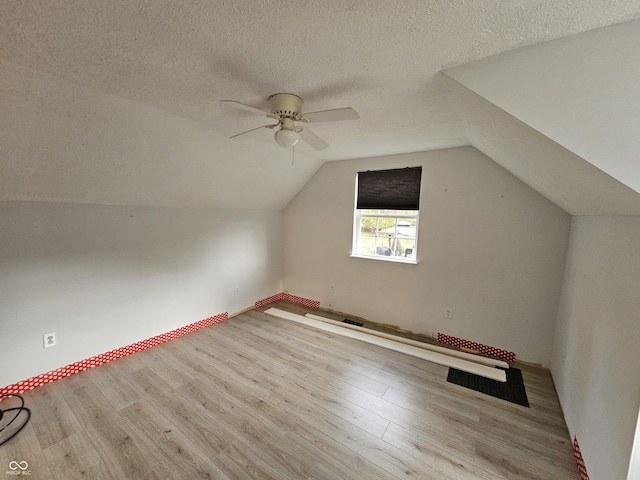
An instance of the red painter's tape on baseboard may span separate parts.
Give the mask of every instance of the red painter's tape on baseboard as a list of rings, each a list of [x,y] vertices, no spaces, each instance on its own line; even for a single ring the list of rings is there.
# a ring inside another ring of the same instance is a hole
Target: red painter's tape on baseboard
[[[573,446],[574,454],[577,464],[580,475],[582,480],[589,480],[589,476],[586,469],[585,463],[582,456],[578,442],[576,437],[574,436]]]
[[[506,361],[515,361],[516,354],[513,352],[467,340],[452,336],[440,333],[437,333],[437,339],[439,342],[458,347],[474,350],[491,357]]]
[[[288,301],[293,303],[297,303],[305,306],[309,308],[318,309],[320,306],[320,302],[302,297],[297,296],[284,292],[282,292],[277,294],[255,302],[255,307],[259,308],[278,301]]]
[[[283,296],[284,294],[285,293],[281,292],[279,293],[274,295],[255,302],[255,306],[256,308],[260,308],[272,303],[283,300]]]
[[[30,378],[13,384],[0,389],[0,395],[17,395],[26,391],[45,384],[103,364],[124,356],[140,351],[203,328],[228,319],[228,312],[225,312],[179,328],[166,333],[155,336],[148,339],[79,361],[69,365]]]

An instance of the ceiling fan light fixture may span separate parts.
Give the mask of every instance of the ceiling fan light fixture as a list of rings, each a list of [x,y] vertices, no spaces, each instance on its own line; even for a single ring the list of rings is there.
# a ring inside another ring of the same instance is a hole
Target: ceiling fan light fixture
[[[293,130],[281,129],[275,132],[274,137],[277,143],[281,146],[285,148],[291,148],[299,142],[300,137],[299,133],[298,133]]]

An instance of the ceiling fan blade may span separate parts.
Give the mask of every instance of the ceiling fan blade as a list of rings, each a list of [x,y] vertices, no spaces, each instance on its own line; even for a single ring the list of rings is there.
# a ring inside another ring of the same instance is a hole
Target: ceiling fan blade
[[[330,146],[322,139],[308,129],[302,129],[299,133],[301,139],[311,146],[314,150],[324,150]]]
[[[238,106],[244,110],[251,111],[249,112],[264,114],[270,112],[268,112],[257,107],[256,107],[249,105],[233,100],[220,100],[221,103],[231,103]]]
[[[359,119],[360,118],[357,112],[352,107],[347,107],[343,108],[312,112],[306,113],[302,116],[309,122],[318,122],[335,121]]]
[[[239,136],[258,130],[262,128],[273,128],[279,125],[279,124],[272,125],[270,123],[269,125],[265,125],[254,128],[247,131],[236,134],[228,138],[232,139]]]

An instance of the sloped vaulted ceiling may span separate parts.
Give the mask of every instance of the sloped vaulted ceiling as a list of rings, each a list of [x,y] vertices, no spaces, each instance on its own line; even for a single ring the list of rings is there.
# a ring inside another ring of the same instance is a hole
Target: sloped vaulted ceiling
[[[463,119],[452,105],[441,70],[525,46],[631,20],[640,15],[638,1],[584,0],[517,0],[506,2],[497,0],[373,1],[259,1],[157,0],[121,1],[85,0],[78,2],[54,0],[46,2],[2,1],[0,11],[0,199],[223,208],[283,208],[324,161],[434,149],[485,142],[495,146],[493,140],[464,127]],[[222,99],[233,99],[253,105],[263,105],[270,93],[292,92],[304,97],[307,111],[353,106],[360,114],[361,120],[317,125],[313,130],[332,146],[319,153],[302,144],[294,155],[273,143],[272,132],[264,129],[230,141],[228,136],[270,122],[265,118],[218,102]]]
[[[640,83],[640,19],[518,49],[447,70],[445,74],[452,79],[448,82],[467,127],[467,135],[471,143],[572,214],[640,214],[640,91],[637,87]]]

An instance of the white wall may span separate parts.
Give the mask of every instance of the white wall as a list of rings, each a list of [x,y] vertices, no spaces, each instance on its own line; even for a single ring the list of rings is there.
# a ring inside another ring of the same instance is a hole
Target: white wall
[[[6,201],[0,204],[0,387],[179,327],[225,311],[231,314],[253,305],[254,301],[281,291],[282,213],[274,211],[181,209]],[[57,332],[57,346],[43,350],[42,334]],[[240,287],[240,295],[234,295],[234,286]]]
[[[475,149],[466,147],[445,150],[326,163],[290,203],[284,211],[284,290],[320,301],[322,306],[368,318],[373,321],[398,325],[405,329],[431,335],[440,332],[515,351],[519,359],[549,365],[551,348],[570,226],[570,216]],[[350,257],[353,224],[355,176],[358,171],[419,165],[423,167],[418,255],[418,265],[396,264]],[[453,320],[444,320],[443,314],[446,307],[453,307]],[[329,292],[333,283],[336,292]]]
[[[570,433],[578,438],[591,480],[625,480],[627,476],[640,400],[640,383],[637,378],[640,367],[640,323],[638,315],[640,311],[640,216],[582,216],[573,218],[565,275],[553,349],[552,372]]]

